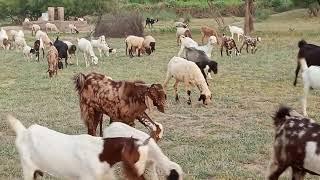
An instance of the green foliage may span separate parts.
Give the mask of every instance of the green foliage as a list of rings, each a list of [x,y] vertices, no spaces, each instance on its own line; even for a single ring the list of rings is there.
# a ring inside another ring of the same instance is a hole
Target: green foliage
[[[32,19],[37,19],[41,14],[41,13],[46,11],[48,6],[61,6],[65,7],[65,15],[67,19],[70,16],[98,15],[103,13],[110,12],[117,9],[118,1],[114,0],[92,0],[94,1],[86,0],[0,0],[0,7],[1,11],[0,14],[0,18],[3,19],[9,18],[13,21],[22,21],[24,17],[28,16]]]
[[[293,5],[293,4],[292,0],[273,0],[271,1],[272,7],[273,7],[275,11],[281,12],[289,10]]]
[[[273,10],[267,9],[260,9],[257,11],[256,12],[255,16],[258,22],[260,22],[267,19],[273,12],[271,11]]]

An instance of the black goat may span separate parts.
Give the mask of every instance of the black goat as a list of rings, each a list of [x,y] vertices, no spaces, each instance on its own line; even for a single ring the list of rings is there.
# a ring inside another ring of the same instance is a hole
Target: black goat
[[[309,44],[304,40],[302,40],[298,42],[299,51],[297,56],[298,62],[297,60],[297,65],[295,73],[295,79],[293,85],[296,87],[298,74],[300,70],[300,66],[299,59],[304,58],[306,62],[308,67],[313,65],[320,66],[320,46],[318,46],[313,44]]]
[[[212,70],[214,73],[215,74],[217,74],[218,70],[218,63],[214,61],[209,59],[209,58],[204,51],[199,50],[194,48],[185,48],[186,54],[186,59],[195,63],[200,69],[208,85],[207,78],[207,76],[204,70],[205,70],[206,66],[209,66],[209,74]]]
[[[44,57],[45,52],[44,54],[44,48],[39,45],[41,44],[40,40],[36,40],[34,43],[34,48],[33,48],[38,61],[39,63],[39,58],[40,54],[39,56],[40,52],[40,47],[42,49],[43,55],[43,59]]]
[[[68,45],[62,41],[61,42],[58,38],[60,37],[57,37],[54,43],[54,45],[58,51],[59,63],[58,62],[59,69],[63,69],[63,63],[61,61],[64,57],[65,61],[65,65],[67,69],[68,61],[67,63],[68,57]]]
[[[146,21],[145,28],[148,24],[149,28],[154,26],[152,25],[160,20],[157,19],[147,18]]]

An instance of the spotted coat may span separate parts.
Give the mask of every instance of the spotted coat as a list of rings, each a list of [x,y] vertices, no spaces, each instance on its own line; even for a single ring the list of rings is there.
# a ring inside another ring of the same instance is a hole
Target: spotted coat
[[[235,49],[235,54],[237,55],[241,54],[240,53],[234,40],[234,39],[228,36],[223,35],[222,40],[220,51],[221,52],[221,56],[223,56],[223,52],[222,54],[223,48],[226,48],[226,52],[227,56],[232,56],[232,49]]]
[[[251,53],[254,54],[257,50],[257,42],[260,42],[261,40],[261,38],[259,37],[254,38],[249,36],[244,36],[244,40],[242,46],[241,45],[240,52],[241,52],[243,47],[246,45],[246,49],[247,53],[249,53],[249,49],[248,51],[249,45],[251,49]]]

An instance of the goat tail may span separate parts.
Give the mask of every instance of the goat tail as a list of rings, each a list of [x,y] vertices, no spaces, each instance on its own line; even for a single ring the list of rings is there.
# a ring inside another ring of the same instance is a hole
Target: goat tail
[[[298,43],[298,47],[301,48],[308,43],[304,40],[300,40]]]
[[[274,123],[275,126],[278,127],[282,125],[284,123],[285,119],[286,116],[290,116],[290,111],[292,111],[292,109],[286,106],[281,105],[273,117]]]
[[[73,78],[73,79],[75,86],[76,92],[77,90],[79,94],[82,90],[85,84],[86,77],[85,76],[83,73],[78,73],[80,74],[76,74]]]
[[[7,115],[7,119],[11,128],[15,131],[16,135],[19,136],[19,134],[20,134],[27,129],[26,128],[18,119],[17,119],[11,115]]]

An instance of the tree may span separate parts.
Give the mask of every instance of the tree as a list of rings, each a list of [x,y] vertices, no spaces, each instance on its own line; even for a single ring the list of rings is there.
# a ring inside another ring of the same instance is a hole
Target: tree
[[[253,5],[254,0],[245,0],[245,17],[244,30],[245,35],[249,35],[254,29],[253,21],[253,17],[254,3]]]

